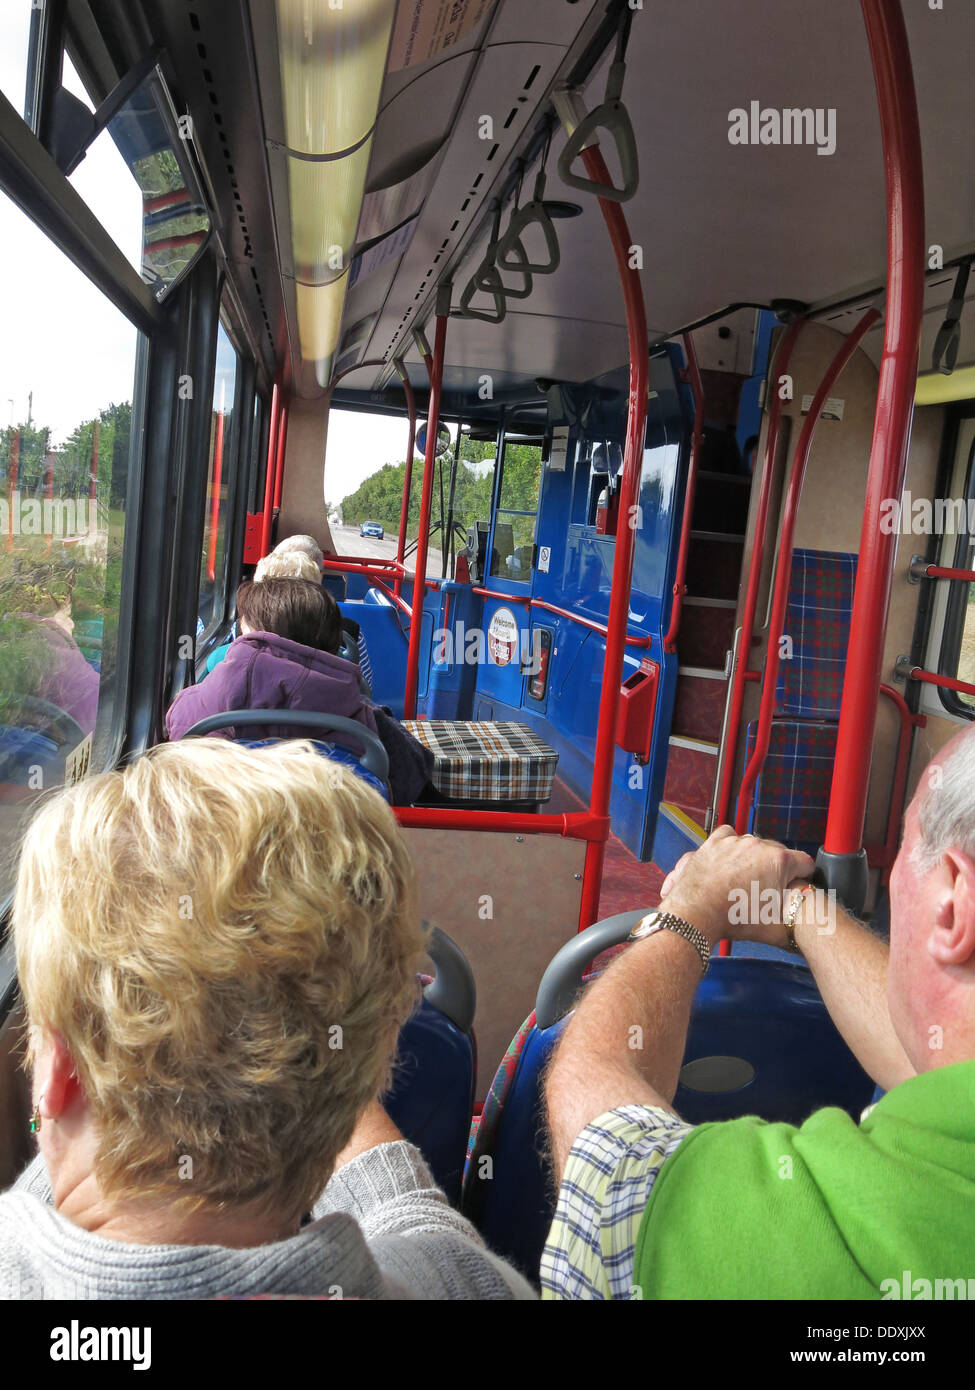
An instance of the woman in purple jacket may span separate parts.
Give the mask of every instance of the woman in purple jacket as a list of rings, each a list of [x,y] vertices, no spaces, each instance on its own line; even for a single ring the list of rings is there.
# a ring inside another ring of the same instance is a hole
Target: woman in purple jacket
[[[390,789],[394,804],[409,804],[419,796],[429,779],[431,756],[388,712],[373,704],[361,690],[358,665],[337,656],[341,633],[340,613],[332,595],[305,579],[268,579],[259,583],[245,582],[238,587],[236,603],[241,635],[230,646],[226,656],[200,684],[187,688],[176,697],[165,718],[169,739],[180,739],[199,719],[236,709],[285,709],[334,714],[353,719],[380,736],[390,758]],[[320,730],[268,725],[266,737],[321,737]],[[213,737],[235,738],[235,729],[217,731]],[[346,744],[340,734],[333,742]]]

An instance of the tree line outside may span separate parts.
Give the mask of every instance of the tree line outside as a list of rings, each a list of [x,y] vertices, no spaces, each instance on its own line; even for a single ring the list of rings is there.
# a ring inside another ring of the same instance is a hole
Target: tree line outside
[[[367,478],[356,491],[342,499],[338,507],[343,525],[357,525],[364,521],[377,521],[394,534],[398,534],[406,463],[385,465]],[[454,494],[454,522],[466,530],[478,520],[486,521],[490,518],[495,469],[484,471],[482,476],[470,466],[495,461],[495,443],[476,441],[463,436]],[[502,509],[535,513],[537,509],[541,469],[541,450],[537,444],[506,444],[501,503]],[[414,460],[406,529],[407,539],[415,539],[418,533],[423,473],[423,459]],[[449,496],[449,481],[453,449],[437,460],[433,491],[432,517],[434,522],[440,520],[440,491],[441,475],[445,512]]]

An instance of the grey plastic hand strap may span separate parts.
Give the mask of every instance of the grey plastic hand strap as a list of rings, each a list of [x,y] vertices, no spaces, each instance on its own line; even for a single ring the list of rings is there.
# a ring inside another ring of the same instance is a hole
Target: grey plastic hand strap
[[[459,310],[455,316],[475,319],[493,324],[499,324],[504,320],[507,310],[507,303],[502,282],[498,271],[482,262],[462,292]],[[469,308],[472,298],[479,292],[489,293],[496,303],[494,312]]]
[[[558,952],[545,970],[538,989],[535,1008],[537,1029],[543,1030],[553,1025],[572,1008],[580,988],[586,967],[592,959],[606,949],[625,942],[632,930],[650,909],[645,908],[614,915],[594,924],[568,941]]]
[[[268,725],[317,729],[323,732],[338,732],[354,737],[364,749],[360,760],[363,767],[384,782],[388,782],[389,760],[385,748],[377,735],[363,725],[345,717],[320,712],[285,709],[250,709],[230,711],[206,717],[192,726],[182,737],[202,736],[220,729]]]
[[[532,199],[520,209],[516,208],[505,234],[498,245],[497,264],[504,269],[527,271],[533,274],[551,274],[558,268],[560,263],[560,249],[553,221],[544,200],[545,182],[544,158],[538,174]],[[536,225],[541,228],[546,243],[547,261],[540,263],[529,262],[522,238],[523,233],[530,227]]]
[[[637,146],[630,117],[620,97],[625,68],[623,62],[616,62],[611,66],[605,101],[587,115],[570,135],[559,157],[558,164],[559,175],[567,185],[609,200],[623,203],[633,197],[639,187],[639,166]],[[571,167],[584,148],[592,143],[592,137],[598,129],[604,129],[613,135],[621,167],[622,186],[607,185],[573,173]]]
[[[434,980],[424,988],[424,998],[442,1013],[464,1033],[471,1033],[476,1009],[476,988],[472,969],[466,956],[452,938],[435,926],[428,939],[428,954],[433,962],[436,972]]]

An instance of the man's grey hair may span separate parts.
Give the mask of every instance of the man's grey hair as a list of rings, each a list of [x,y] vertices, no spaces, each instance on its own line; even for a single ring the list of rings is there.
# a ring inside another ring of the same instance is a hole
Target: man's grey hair
[[[920,794],[918,805],[919,841],[915,851],[915,861],[924,872],[934,868],[945,850],[956,847],[975,860],[975,728],[965,734],[945,758],[931,763],[926,773],[927,785]]]
[[[320,574],[323,570],[322,557],[322,548],[312,536],[304,534],[299,534],[288,537],[281,541],[274,547],[273,554],[283,554],[295,551],[308,555],[318,567]]]

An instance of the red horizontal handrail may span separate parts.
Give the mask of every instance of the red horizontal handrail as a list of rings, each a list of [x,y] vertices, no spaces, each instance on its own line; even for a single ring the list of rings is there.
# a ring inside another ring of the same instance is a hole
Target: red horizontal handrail
[[[382,571],[387,570],[391,572],[408,572],[394,560],[374,559],[363,555],[353,556],[330,555],[323,558],[323,565],[330,568],[337,568],[342,569],[351,566],[370,568]]]
[[[905,678],[954,690],[969,695],[975,696],[975,684],[961,681],[956,678],[925,670],[918,667],[912,667],[903,671]]]
[[[664,653],[676,652],[676,640],[680,625],[683,597],[687,587],[685,583],[692,517],[696,490],[698,463],[703,435],[704,415],[704,393],[698,362],[691,335],[685,332],[682,336],[687,362],[687,369],[695,405],[695,410],[680,537],[669,626],[663,642]]]
[[[412,622],[413,611],[411,606],[382,581],[374,577],[373,580],[373,586],[378,589],[388,597],[401,611],[405,612]]]
[[[394,812],[401,826],[412,828],[447,829],[526,834],[553,835],[592,842],[606,841],[609,833],[609,819],[584,812],[533,815],[520,813],[460,810],[428,807],[395,807]]]
[[[975,570],[960,569],[930,565],[919,571],[921,577],[936,579],[944,579],[975,582]]]
[[[526,605],[531,605],[531,600],[527,596],[513,595],[474,586],[472,590],[473,593],[486,597],[519,603]]]
[[[842,344],[827,368],[802,427],[791,472],[782,518],[773,594],[772,610],[769,622],[759,716],[753,752],[745,769],[737,801],[735,827],[737,833],[743,834],[747,827],[752,796],[766,757],[770,741],[780,655],[780,641],[783,632],[791,575],[794,528],[807,464],[814,436],[825,402],[837,379],[869,329],[881,316],[872,308],[866,312]]]
[[[608,632],[607,626],[585,618],[566,610],[541,600],[532,599],[529,604],[533,608],[538,608],[565,618],[605,636]],[[643,648],[651,647],[652,638],[643,634],[635,636],[626,634],[624,640],[626,644]]]

